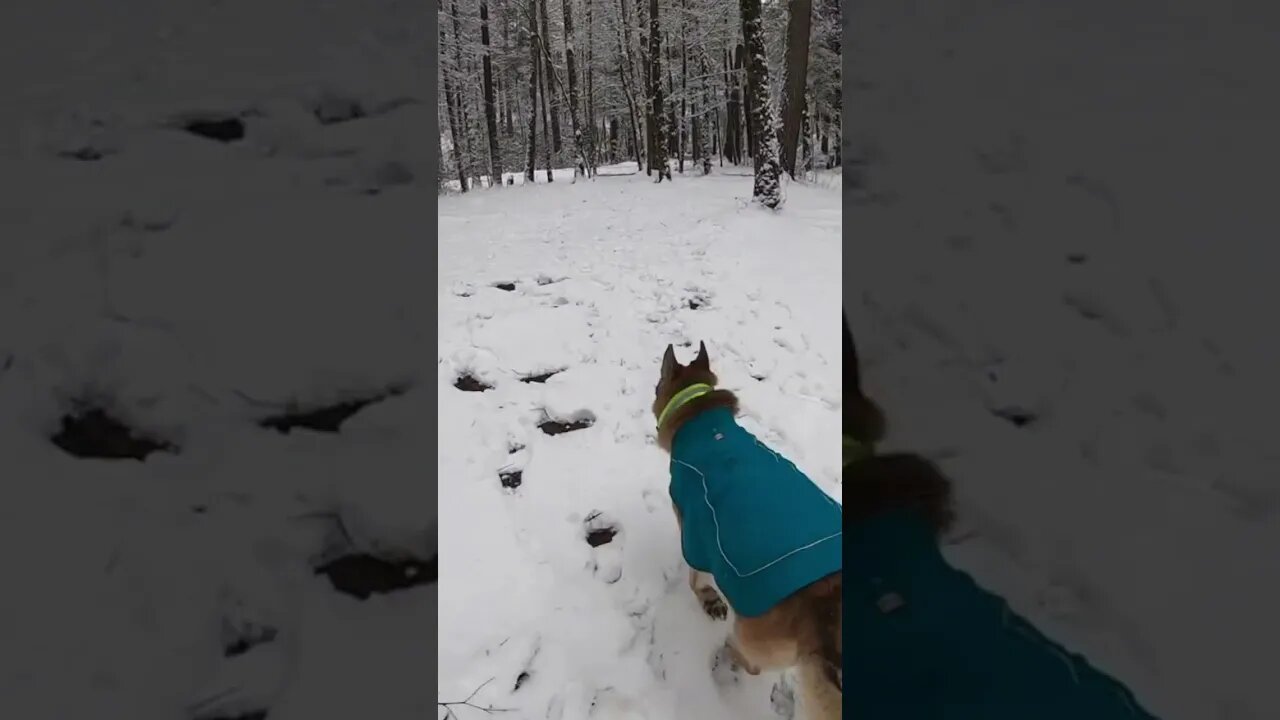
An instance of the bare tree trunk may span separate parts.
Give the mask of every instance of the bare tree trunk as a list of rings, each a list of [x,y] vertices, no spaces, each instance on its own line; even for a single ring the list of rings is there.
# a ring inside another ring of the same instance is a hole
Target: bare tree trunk
[[[695,135],[694,144],[703,168],[703,175],[709,175],[712,169],[711,156],[712,158],[714,140],[709,141],[709,137],[714,138],[711,132],[711,116],[716,114],[711,100],[710,85],[707,67],[706,52],[704,48],[700,53],[699,64],[702,90],[700,97],[702,106],[701,123],[702,131],[700,137],[697,133],[699,125],[695,124]]]
[[[537,0],[539,9],[540,32],[539,36],[544,65],[542,76],[542,83],[545,90],[550,87],[550,79],[555,72],[552,60],[551,41],[548,29],[547,0]],[[560,123],[560,110],[558,100],[554,95],[550,100],[550,121],[543,130],[550,129],[553,144],[546,149],[549,154],[552,150],[558,156],[562,150],[562,139]],[[544,111],[544,122],[548,119]],[[544,95],[544,104],[548,101]],[[549,160],[548,169],[552,165]]]
[[[543,118],[543,149],[546,177],[549,184],[554,182],[553,169],[552,141],[548,136],[551,126],[550,118],[548,110],[548,90],[550,83],[550,79],[544,75],[551,73],[551,69],[549,61],[545,67],[545,72],[539,75],[541,110]],[[542,36],[536,39],[537,46],[545,55],[549,54],[548,49],[542,42]],[[531,0],[538,3],[545,20],[545,8],[547,0]]]
[[[668,160],[668,148],[664,107],[661,68],[661,59],[662,55],[658,0],[649,0],[649,57],[650,83],[652,103],[651,110],[653,121],[653,141],[651,151],[651,165],[657,170],[659,184],[664,177],[671,181],[671,171]]]
[[[453,157],[460,185],[460,190],[465,193],[468,189],[467,177],[462,157],[462,145],[460,141],[460,124],[461,120],[458,116],[458,105],[460,100],[454,86],[454,73],[447,67],[442,66],[441,71],[445,88],[445,96],[451,141],[451,153]],[[441,22],[439,33],[440,48],[444,49],[447,45],[447,37],[445,27]],[[442,0],[438,0],[438,11],[444,12]]]
[[[469,129],[470,125],[464,100],[465,94],[465,89],[455,85],[458,118],[460,125],[459,130],[463,137],[468,167],[472,165],[474,154]],[[462,51],[462,38],[456,0],[451,0],[452,25],[454,38],[455,64],[457,73],[462,74],[464,66]]]
[[[490,186],[501,187],[503,182],[503,165],[499,143],[492,65],[490,53],[489,17],[487,0],[480,0],[479,11],[481,22],[481,38],[483,49],[483,82],[484,104],[489,143],[490,165]]]
[[[681,120],[680,139],[680,152],[679,157],[680,171],[683,175],[685,158],[684,153],[685,142],[687,138],[688,108],[688,54],[686,24],[686,0],[681,0],[681,21],[680,25],[681,39],[681,58],[682,62],[681,105],[680,116]]]
[[[677,108],[675,103],[676,87],[674,81],[674,44],[671,40],[670,35],[666,35],[666,51],[667,73],[666,82],[667,104],[666,102],[667,120],[668,157],[678,156],[680,151],[680,125],[676,113]]]
[[[538,28],[537,23],[537,0],[530,0],[528,23],[530,39],[530,70],[529,83],[528,132],[527,145],[528,149],[525,175],[527,184],[535,184],[538,105],[537,101],[538,73],[540,64],[537,43]]]
[[[585,176],[589,170],[587,155],[583,152],[584,140],[582,129],[579,122],[579,101],[575,60],[575,43],[572,14],[570,0],[562,0],[565,38],[565,55],[566,61],[570,117],[578,156],[575,165],[575,180],[580,172]]]
[[[769,82],[761,14],[760,0],[740,0],[744,32],[744,42],[747,59],[747,95],[751,100],[752,112],[749,125],[754,126],[753,130],[756,140],[756,150],[754,154],[755,178],[753,189],[753,197],[766,207],[776,210],[782,203],[780,180],[781,169],[778,161],[776,124],[773,119],[769,104]]]
[[[795,179],[797,172],[797,150],[804,118],[812,17],[812,0],[789,0],[789,18],[787,28],[787,42],[784,75],[783,105],[782,114],[783,121],[780,162],[784,170]]]
[[[619,34],[619,71],[620,79],[627,102],[631,121],[633,148],[639,170],[644,169],[643,150],[640,140],[640,117],[633,91],[635,84],[634,65],[631,59],[633,52],[630,15],[627,11],[626,0],[619,0],[620,15],[619,20],[621,27]]]
[[[653,112],[653,70],[650,55],[651,45],[645,13],[648,8],[643,0],[635,0],[635,7],[639,32],[639,52],[643,81],[642,86],[644,95],[643,102],[645,109],[644,119],[646,174],[651,175],[655,168],[655,118]]]
[[[507,138],[514,135],[513,108],[516,99],[515,94],[513,76],[508,66],[500,76],[504,110],[504,119],[505,123],[504,134]],[[505,58],[510,48],[509,35],[509,25],[504,13],[500,12],[502,32],[502,54]]]
[[[734,79],[732,55],[726,47],[724,54],[725,122],[725,137],[724,154],[734,165],[738,164],[737,149],[740,142],[740,135],[738,126],[736,122],[740,112],[736,83]]]
[[[755,98],[750,86],[750,71],[748,67],[747,52],[745,44],[737,45],[735,62],[738,71],[737,75],[745,81],[741,83],[741,110],[745,121],[740,120],[746,145],[740,149],[739,163],[742,159],[742,152],[754,159],[757,154],[758,138],[757,127],[754,121],[754,104]]]
[[[588,159],[590,174],[594,177],[600,164],[600,140],[601,134],[597,133],[598,126],[594,87],[594,77],[595,63],[593,34],[594,26],[594,13],[593,0],[585,0],[586,24],[586,43],[585,64],[586,68],[585,89],[585,123],[588,130],[588,135],[586,139],[590,155]]]
[[[629,80],[623,66],[625,56],[619,55],[618,64],[619,77],[628,106],[628,113],[631,121],[632,145],[637,164],[638,170],[644,170],[643,148],[640,139],[640,133],[638,111]]]

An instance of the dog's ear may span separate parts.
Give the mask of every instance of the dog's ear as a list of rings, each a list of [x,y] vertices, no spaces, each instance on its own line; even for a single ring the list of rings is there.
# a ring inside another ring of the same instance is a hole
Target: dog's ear
[[[661,368],[660,373],[662,378],[670,377],[678,367],[676,359],[673,345],[669,344],[666,349],[662,358]]]
[[[699,352],[689,367],[706,371],[710,371],[709,357],[704,342],[700,342],[699,347]]]

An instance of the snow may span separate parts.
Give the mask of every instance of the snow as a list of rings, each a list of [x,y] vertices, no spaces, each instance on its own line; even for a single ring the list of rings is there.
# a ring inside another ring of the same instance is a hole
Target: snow
[[[1280,458],[1274,450],[1274,402],[1280,350],[1264,310],[1276,306],[1276,206],[1266,170],[1279,156],[1274,129],[1280,121],[1269,93],[1278,17],[1270,4],[1108,3],[1091,1],[1062,4],[971,3],[936,13],[916,13],[908,3],[861,5],[850,50],[848,152],[866,165],[846,167],[846,296],[869,393],[883,401],[892,423],[889,449],[918,449],[941,459],[959,491],[961,526],[946,553],[1048,633],[1127,682],[1149,709],[1167,720],[1280,717],[1274,686],[1280,568]],[[992,413],[1030,410],[1038,419],[1019,429]]]
[[[667,457],[654,443],[653,393],[662,351],[672,342],[685,363],[704,341],[722,384],[740,394],[745,425],[795,462],[832,495],[839,498],[840,319],[840,195],[834,190],[790,185],[785,211],[776,215],[750,203],[751,176],[718,172],[706,177],[687,174],[657,185],[642,173],[455,195],[439,200],[439,466],[441,509],[439,692],[442,700],[473,698],[473,704],[512,709],[521,717],[586,718],[772,718],[777,674],[740,678],[711,667],[728,625],[709,620],[689,590],[668,493]],[[546,419],[565,421],[590,418],[589,428],[548,436],[537,427]],[[484,392],[463,392],[454,386],[461,374],[493,386]],[[586,533],[607,527],[618,530],[611,542],[592,548]],[[503,488],[499,474],[520,470],[520,486]],[[554,371],[543,384],[520,379]]]
[[[0,457],[4,458],[0,559],[8,580],[0,609],[0,715],[30,718],[217,718],[268,710],[273,720],[332,713],[389,718],[423,717],[435,701],[421,675],[434,666],[435,592],[421,587],[357,601],[311,570],[331,553],[347,550],[434,556],[435,493],[419,480],[430,456],[421,439],[435,421],[422,371],[430,366],[432,310],[424,299],[423,268],[430,266],[429,222],[432,103],[421,77],[427,53],[425,13],[394,0],[356,5],[290,0],[270,3],[133,1],[109,4],[57,1],[0,11],[6,111],[0,119],[0,369]],[[77,400],[98,403],[127,424],[179,447],[138,461],[73,458],[48,441]],[[256,424],[292,400],[308,406],[379,393],[394,385],[409,390],[355,414],[336,435],[297,430],[285,436]],[[184,133],[176,124],[203,115],[241,117],[248,131],[241,141],[223,143]],[[265,632],[275,639],[235,655],[227,646]],[[326,125],[354,103],[365,117]]]
[[[0,559],[9,580],[0,607],[0,715],[27,718],[223,718],[268,710],[272,720],[332,715],[421,719],[437,700],[463,700],[553,717],[664,718],[769,718],[787,711],[787,684],[774,675],[736,677],[710,667],[726,628],[705,618],[686,587],[649,406],[662,348],[706,341],[723,383],[741,394],[745,423],[838,497],[840,196],[830,189],[789,185],[781,214],[750,204],[751,177],[689,174],[655,186],[643,174],[554,183],[456,195],[439,200],[437,408],[430,410],[427,287],[432,148],[425,12],[406,2],[54,1],[0,9],[6,111],[0,123],[0,457],[4,458]],[[866,157],[864,189],[845,193],[851,261],[843,276],[869,389],[894,422],[889,445],[937,456],[957,481],[962,523],[946,553],[1046,631],[1129,683],[1147,706],[1169,720],[1280,716],[1273,685],[1280,501],[1271,429],[1280,347],[1266,321],[1274,296],[1276,204],[1263,177],[1275,165],[1277,109],[1265,102],[1277,23],[1269,3],[1121,5],[1093,0],[1050,7],[978,2],[935,18],[894,2],[866,10],[857,44],[848,150]],[[334,552],[436,554],[436,496],[424,479],[431,426],[437,430],[442,583],[355,600],[312,570]],[[133,427],[177,445],[144,461],[75,459],[49,442],[77,401],[99,403]],[[356,413],[337,434],[264,430],[256,423],[290,403],[325,404],[382,394],[403,390]],[[245,139],[223,144],[181,132],[185,120],[231,116],[245,122]],[[546,420],[592,424],[551,437],[537,427]],[[484,393],[455,389],[460,371],[494,386]],[[616,526],[613,541],[592,549],[585,533]],[[227,646],[270,632],[275,636],[236,655]],[[1034,414],[1021,429],[994,415]],[[439,697],[424,678],[439,659]],[[504,489],[498,474],[516,471],[522,484]]]

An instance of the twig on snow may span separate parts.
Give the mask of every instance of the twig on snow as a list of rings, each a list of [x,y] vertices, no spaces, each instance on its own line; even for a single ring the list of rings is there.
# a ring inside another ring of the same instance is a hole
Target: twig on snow
[[[486,686],[496,678],[491,677],[475,689],[468,697],[461,701],[443,702],[437,702],[437,707],[444,707],[446,712],[442,720],[458,720],[458,716],[453,708],[463,706],[479,710],[487,714],[512,711],[512,708],[499,708],[491,705],[484,707],[472,703],[471,700]]]

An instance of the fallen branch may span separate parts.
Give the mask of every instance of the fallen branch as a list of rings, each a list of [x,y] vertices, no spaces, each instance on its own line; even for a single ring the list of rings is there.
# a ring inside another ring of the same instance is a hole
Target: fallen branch
[[[470,701],[486,686],[495,679],[491,677],[475,689],[468,697],[461,701],[443,702],[437,702],[437,706],[445,708],[446,712],[444,716],[441,720],[459,720],[454,708],[461,706],[470,707],[481,711],[487,714],[491,714],[499,712],[508,712],[514,710],[511,708],[498,708],[491,705],[486,707],[479,706]]]

